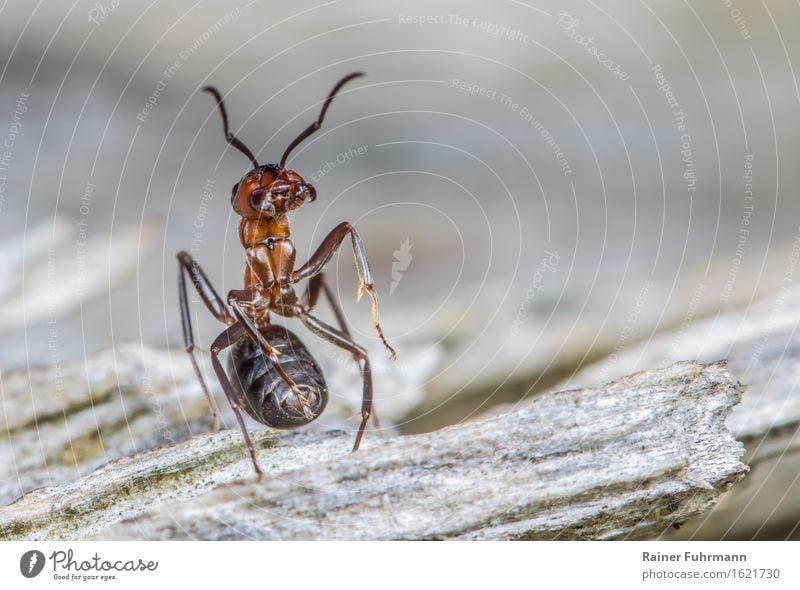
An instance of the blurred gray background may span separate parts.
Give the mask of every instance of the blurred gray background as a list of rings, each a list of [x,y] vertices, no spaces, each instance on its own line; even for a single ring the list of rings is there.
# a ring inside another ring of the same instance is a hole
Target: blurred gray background
[[[380,296],[383,327],[401,357],[436,359],[408,397],[421,397],[423,410],[396,421],[408,432],[437,428],[551,386],[592,360],[721,311],[745,307],[793,280],[787,273],[800,227],[798,148],[800,97],[796,75],[800,6],[781,2],[548,2],[543,0],[486,2],[133,2],[109,0],[67,2],[10,0],[0,7],[0,228],[5,261],[0,262],[0,366],[7,369],[69,362],[127,341],[181,348],[174,253],[190,248],[221,292],[240,286],[244,262],[229,201],[230,188],[248,168],[248,159],[225,145],[218,111],[202,87],[213,83],[225,94],[233,130],[264,161],[277,161],[287,144],[313,119],[333,83],[354,69],[367,72],[335,100],[322,130],[293,154],[290,165],[316,186],[319,200],[300,209],[292,224],[299,259],[307,256],[333,226],[345,219],[355,224],[366,244]],[[359,339],[380,355],[365,300],[356,304],[356,277],[348,244],[330,266],[333,283]],[[206,347],[220,327],[198,307],[201,341]]]

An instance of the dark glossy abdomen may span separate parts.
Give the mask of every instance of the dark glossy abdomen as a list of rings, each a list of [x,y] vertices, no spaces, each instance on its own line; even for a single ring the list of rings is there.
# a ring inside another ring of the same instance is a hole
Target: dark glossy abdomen
[[[250,338],[243,338],[232,346],[228,362],[229,376],[234,389],[248,415],[262,423],[275,428],[291,428],[305,425],[317,418],[324,410],[328,397],[326,384],[321,370],[299,338],[291,332],[279,326],[269,326],[262,332],[269,343],[281,353],[278,359],[281,366],[297,386],[298,391],[294,391]]]

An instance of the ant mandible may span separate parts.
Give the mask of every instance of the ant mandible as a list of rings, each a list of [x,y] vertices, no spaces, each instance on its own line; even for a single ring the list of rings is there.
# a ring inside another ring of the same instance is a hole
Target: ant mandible
[[[243,289],[229,291],[226,306],[197,262],[184,250],[176,254],[179,264],[178,283],[182,324],[185,347],[211,409],[214,429],[219,429],[219,410],[204,380],[195,356],[186,280],[187,273],[210,314],[228,327],[213,341],[210,349],[212,366],[237,419],[258,478],[262,475],[253,445],[242,417],[242,411],[260,423],[279,429],[293,428],[311,423],[324,411],[328,397],[328,390],[321,370],[307,349],[294,333],[270,322],[270,313],[297,319],[312,332],[326,341],[351,353],[361,369],[363,385],[361,420],[353,448],[358,449],[370,415],[377,422],[373,409],[372,375],[366,350],[351,338],[342,310],[325,281],[323,270],[348,234],[351,239],[359,278],[358,299],[365,293],[371,298],[373,327],[394,360],[396,353],[386,340],[378,320],[377,297],[364,246],[354,227],[346,222],[338,224],[323,240],[308,262],[295,269],[295,248],[291,239],[288,212],[317,197],[315,189],[298,174],[286,167],[287,159],[294,148],[319,129],[331,102],[343,85],[364,73],[356,72],[346,76],[334,86],[324,103],[318,119],[297,136],[285,150],[279,164],[260,165],[251,151],[229,131],[226,108],[221,93],[211,85],[202,89],[214,95],[221,114],[227,142],[249,158],[254,167],[233,187],[231,201],[232,208],[240,217],[239,236],[246,258]],[[311,314],[322,291],[334,311],[339,328],[332,327]],[[299,299],[292,286],[305,279],[309,280],[305,294]],[[232,348],[228,362],[228,376],[220,361],[220,352]]]

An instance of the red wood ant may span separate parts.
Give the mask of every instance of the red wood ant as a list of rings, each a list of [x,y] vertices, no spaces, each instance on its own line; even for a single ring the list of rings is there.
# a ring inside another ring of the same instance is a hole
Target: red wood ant
[[[213,368],[238,421],[257,476],[262,477],[254,447],[244,424],[241,410],[262,424],[281,429],[298,427],[312,422],[324,411],[328,397],[328,390],[320,368],[298,337],[288,330],[270,322],[270,313],[297,319],[315,335],[351,353],[361,369],[363,385],[361,420],[353,448],[357,451],[370,415],[377,422],[373,409],[372,375],[366,350],[352,340],[342,310],[325,281],[323,269],[349,234],[351,239],[359,278],[358,299],[366,293],[372,302],[372,324],[393,359],[397,354],[386,340],[378,320],[377,297],[364,246],[354,227],[346,222],[340,223],[324,239],[307,263],[295,269],[295,248],[291,239],[287,213],[316,198],[316,190],[298,174],[286,167],[287,159],[294,148],[318,130],[333,99],[344,84],[364,74],[357,72],[346,76],[334,86],[324,103],[317,120],[300,133],[285,150],[279,164],[260,165],[251,151],[229,131],[227,114],[222,94],[210,85],[203,89],[214,96],[221,114],[226,141],[249,158],[253,166],[232,189],[231,206],[240,217],[239,236],[246,258],[243,289],[229,291],[226,306],[197,262],[184,250],[176,254],[179,264],[178,283],[182,324],[185,346],[210,407],[215,431],[219,428],[219,411],[198,367],[189,310],[186,279],[187,273],[208,311],[228,327],[213,341],[210,349]],[[333,327],[311,315],[322,291],[334,311],[339,328]],[[293,285],[305,279],[309,280],[304,297],[297,298]],[[220,361],[220,352],[231,347],[227,374]]]

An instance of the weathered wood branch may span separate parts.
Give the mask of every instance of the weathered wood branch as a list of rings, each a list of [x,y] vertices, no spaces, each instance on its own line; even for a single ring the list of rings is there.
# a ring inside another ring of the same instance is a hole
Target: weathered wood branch
[[[155,350],[133,345],[126,345],[102,353],[83,362],[58,364],[34,369],[29,372],[8,372],[0,376],[0,506],[35,488],[68,483],[115,459],[183,441],[195,434],[211,431],[211,421],[207,403],[184,350]],[[385,428],[391,428],[391,416],[402,410],[406,391],[418,390],[438,355],[429,349],[423,352],[411,352],[397,364],[377,355],[373,366],[380,393],[376,401]],[[347,429],[354,424],[349,418],[357,414],[360,406],[360,377],[351,357],[321,354],[318,358],[332,392],[326,413],[309,428],[314,430]],[[215,394],[226,426],[236,428],[236,422],[213,375],[201,358],[207,382]],[[342,392],[352,392],[352,398],[342,398]]]
[[[618,538],[651,535],[706,509],[748,469],[739,461],[743,449],[723,424],[741,395],[741,388],[728,374],[723,363],[704,365],[682,362],[657,371],[638,373],[601,387],[547,394],[506,414],[428,434],[380,440],[372,436],[359,454],[347,453],[351,437],[343,433],[257,434],[256,439],[266,479],[256,483],[237,432],[201,435],[179,444],[119,459],[72,483],[36,490],[0,510],[0,537],[13,539],[154,538],[253,539],[423,539]]]
[[[704,362],[727,357],[731,374],[746,386],[746,392],[726,424],[746,447],[745,460],[753,469],[745,485],[738,486],[719,507],[670,535],[685,538],[718,539],[772,539],[797,538],[797,524],[800,513],[800,496],[795,492],[800,461],[800,332],[800,288],[787,286],[746,309],[727,311],[705,320],[688,323],[635,345],[585,369],[558,387],[574,387],[601,382],[642,368],[663,366],[679,358],[693,358]]]
[[[747,387],[741,405],[736,407],[729,418],[728,425],[739,440],[743,441],[749,452],[748,463],[754,464],[778,455],[800,450],[800,381],[798,377],[800,352],[800,288],[783,288],[773,297],[764,300],[748,309],[719,314],[714,317],[659,335],[588,367],[561,384],[559,388],[588,386],[647,368],[662,367],[681,359],[689,358],[704,362],[725,358],[732,375]]]
[[[0,382],[0,503],[5,504],[36,487],[71,482],[109,461],[145,450],[187,439],[191,434],[210,430],[209,411],[185,354],[155,351],[135,346],[124,346],[103,353],[83,363],[61,364],[25,372],[4,373]]]

